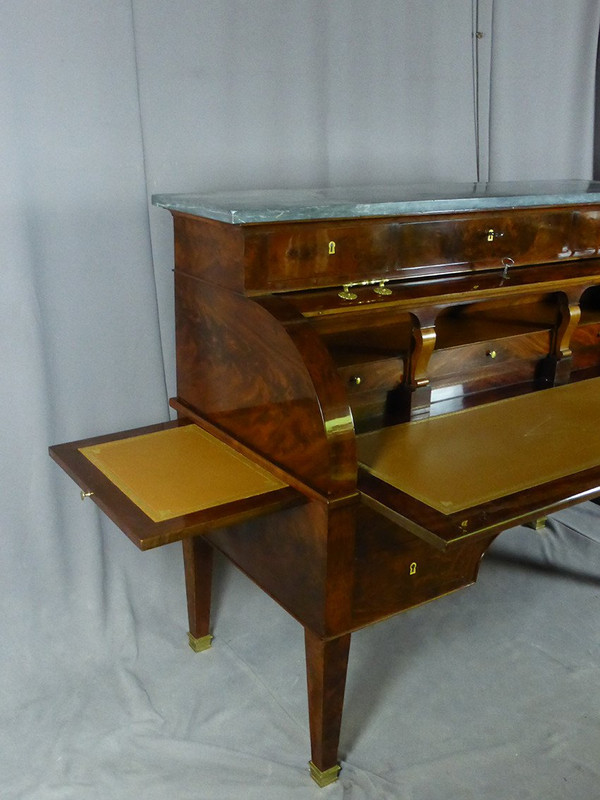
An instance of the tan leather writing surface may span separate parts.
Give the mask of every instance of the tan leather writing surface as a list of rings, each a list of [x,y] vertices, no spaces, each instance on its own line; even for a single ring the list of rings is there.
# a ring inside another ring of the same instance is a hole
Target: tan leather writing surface
[[[357,437],[359,462],[373,475],[445,514],[457,512],[600,464],[600,379],[596,378],[503,400],[454,413],[386,428]]]
[[[151,519],[156,522],[258,495],[281,488],[287,485],[195,425],[187,425],[81,448],[80,452],[99,469]]]

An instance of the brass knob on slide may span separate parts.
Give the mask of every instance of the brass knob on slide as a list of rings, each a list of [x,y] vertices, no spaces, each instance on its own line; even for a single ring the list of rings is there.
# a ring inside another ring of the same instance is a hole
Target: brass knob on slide
[[[381,280],[376,288],[375,286],[373,291],[377,294],[381,296],[388,296],[392,294],[392,290],[385,286],[386,281]]]
[[[362,380],[360,376],[353,376],[349,378],[349,383],[357,386],[361,384]]]
[[[92,491],[87,491],[81,490],[80,495],[82,501],[89,497],[93,496],[94,492]]]
[[[497,355],[497,351],[495,350],[487,350],[486,352],[486,356],[492,359],[495,359]]]
[[[357,299],[357,294],[350,290],[350,285],[344,285],[343,290],[338,293],[338,295],[341,299],[348,300],[348,301]]]

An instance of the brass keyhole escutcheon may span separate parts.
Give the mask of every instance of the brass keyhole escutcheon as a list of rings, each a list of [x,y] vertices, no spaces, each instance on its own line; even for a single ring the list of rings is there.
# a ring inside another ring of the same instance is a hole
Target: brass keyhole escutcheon
[[[487,236],[487,241],[489,242],[493,242],[494,238],[494,230],[489,228]]]
[[[417,564],[416,562],[412,562],[410,565],[409,570],[409,574],[412,576],[416,574],[417,570]]]
[[[328,251],[329,255],[331,255],[335,254],[336,250],[336,242],[334,241],[330,241],[328,245]]]

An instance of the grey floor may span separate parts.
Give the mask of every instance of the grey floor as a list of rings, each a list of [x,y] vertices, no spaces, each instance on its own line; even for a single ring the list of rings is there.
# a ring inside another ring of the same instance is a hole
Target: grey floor
[[[219,563],[215,596],[214,647],[204,654],[194,654],[186,644],[184,620],[159,619],[152,626],[122,610],[123,627],[111,635],[105,657],[65,651],[62,668],[40,673],[27,689],[4,697],[0,745],[0,799],[5,800],[130,800],[165,800],[321,798],[429,800],[478,799],[595,800],[600,797],[600,508],[588,503],[556,515],[541,534],[520,527],[503,534],[486,554],[477,585],[353,635],[341,745],[342,771],[338,783],[321,791],[309,781],[307,767],[309,753],[302,629],[230,565]],[[180,587],[164,585],[164,592],[180,591]],[[128,593],[115,591],[115,604]]]

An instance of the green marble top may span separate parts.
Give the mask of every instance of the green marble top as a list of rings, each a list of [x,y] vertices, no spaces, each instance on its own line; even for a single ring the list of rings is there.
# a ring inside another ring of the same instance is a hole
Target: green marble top
[[[233,224],[244,224],[300,220],[333,219],[461,212],[491,209],[600,203],[600,183],[581,180],[561,181],[474,183],[442,183],[300,189],[237,191],[203,194],[157,194],[152,197],[153,205],[171,210]]]

